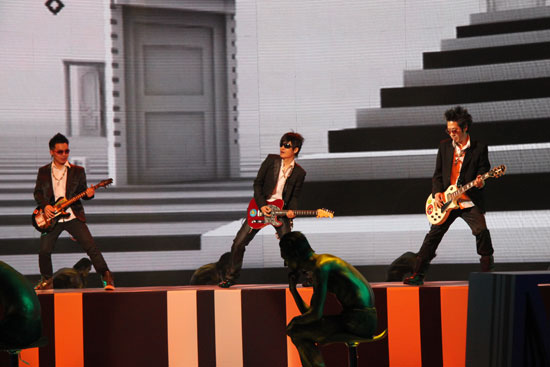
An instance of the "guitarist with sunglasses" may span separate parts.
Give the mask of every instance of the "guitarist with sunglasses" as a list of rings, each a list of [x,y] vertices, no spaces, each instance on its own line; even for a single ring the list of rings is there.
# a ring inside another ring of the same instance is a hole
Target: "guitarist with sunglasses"
[[[87,187],[85,168],[68,163],[69,152],[69,140],[63,135],[58,133],[49,140],[50,154],[52,158],[52,162],[40,168],[38,172],[34,193],[35,200],[48,218],[53,218],[55,214],[54,204],[60,197],[69,199],[85,191],[84,200],[93,198],[95,191],[93,187]],[[65,210],[68,216],[60,217],[50,231],[44,231],[40,237],[39,266],[41,275],[41,279],[35,290],[53,289],[53,273],[51,256],[57,239],[63,231],[67,231],[85,250],[98,274],[102,275],[105,290],[114,290],[114,280],[101,252],[96,245],[86,224],[84,211],[81,201],[77,200]]]
[[[470,181],[474,181],[474,187],[458,199],[459,207],[451,211],[448,217],[444,222],[437,225],[433,224],[425,238],[417,256],[413,275],[404,280],[404,284],[415,285],[422,285],[427,270],[431,261],[436,255],[436,250],[443,237],[456,218],[460,217],[467,223],[476,239],[477,252],[480,256],[481,271],[487,272],[493,270],[493,248],[490,233],[486,226],[483,188],[485,184],[481,176],[490,170],[487,145],[470,137],[470,130],[473,122],[471,116],[465,108],[458,106],[444,112],[447,123],[446,133],[451,137],[440,142],[436,160],[436,165],[432,180],[432,194],[435,200],[434,204],[437,208],[441,208],[445,202],[444,192],[451,185],[461,186]]]
[[[288,132],[281,137],[279,154],[269,154],[263,162],[254,181],[254,198],[260,210],[267,216],[271,214],[271,209],[266,202],[278,199],[282,199],[284,203],[283,209],[289,209],[285,217],[280,218],[282,225],[275,228],[279,238],[291,231],[291,219],[295,217],[293,210],[298,209],[298,200],[306,174],[305,170],[294,161],[301,149],[304,139],[300,134],[293,132]],[[246,246],[250,243],[260,229],[252,229],[245,219],[241,228],[235,236],[231,250],[230,268],[225,277],[218,285],[223,288],[231,287],[239,276]]]

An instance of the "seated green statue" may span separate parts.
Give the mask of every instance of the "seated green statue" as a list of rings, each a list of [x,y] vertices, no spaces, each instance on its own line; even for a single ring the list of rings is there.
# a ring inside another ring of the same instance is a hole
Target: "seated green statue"
[[[325,366],[322,354],[316,345],[347,341],[359,338],[371,338],[376,330],[377,326],[377,316],[374,304],[374,294],[367,280],[351,265],[338,257],[328,254],[316,254],[310,246],[305,236],[300,232],[289,232],[280,239],[280,247],[281,255],[289,269],[289,288],[302,315],[294,317],[287,327],[287,333],[298,350],[303,367],[316,366]],[[303,300],[296,288],[298,275],[303,272],[309,272],[313,283],[313,293],[309,307]],[[323,315],[324,306],[329,291],[335,294],[343,309],[339,315]]]

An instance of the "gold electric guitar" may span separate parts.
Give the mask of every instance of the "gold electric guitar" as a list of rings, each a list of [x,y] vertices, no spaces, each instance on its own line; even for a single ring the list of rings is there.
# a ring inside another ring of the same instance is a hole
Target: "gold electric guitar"
[[[55,210],[54,217],[48,219],[43,209],[39,207],[35,208],[32,215],[32,225],[41,233],[48,232],[52,230],[59,219],[64,217],[68,217],[70,214],[65,211],[66,208],[81,198],[86,195],[86,191],[84,191],[70,199],[62,197],[57,200],[53,206]],[[105,187],[111,184],[114,180],[109,178],[100,182],[96,185],[91,186],[94,190],[101,187]]]

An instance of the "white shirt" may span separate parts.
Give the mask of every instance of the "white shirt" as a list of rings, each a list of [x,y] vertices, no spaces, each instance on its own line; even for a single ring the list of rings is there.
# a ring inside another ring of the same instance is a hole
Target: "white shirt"
[[[465,145],[459,146],[453,139],[452,143],[454,148],[455,161],[454,159],[453,164],[457,164],[460,163],[460,169],[461,170],[464,159],[465,154],[465,150],[470,147],[470,138],[468,134],[468,139]],[[460,200],[459,198],[458,202],[461,209],[470,208],[476,205],[470,200]],[[457,182],[460,175],[460,171],[457,176]],[[456,185],[458,182],[450,183]]]
[[[273,193],[268,199],[268,201],[272,201],[278,199],[282,199],[283,191],[286,181],[291,174],[295,164],[294,160],[286,167],[284,167],[284,162],[281,158],[281,165],[279,173],[276,187]]]
[[[69,161],[65,163],[62,169],[58,168],[52,160],[51,167],[52,184],[55,200],[57,200],[62,197],[66,197],[66,186],[68,171],[70,167]],[[77,218],[70,207],[66,209],[66,213],[70,213],[70,216],[66,218],[60,218],[58,222],[65,222]]]

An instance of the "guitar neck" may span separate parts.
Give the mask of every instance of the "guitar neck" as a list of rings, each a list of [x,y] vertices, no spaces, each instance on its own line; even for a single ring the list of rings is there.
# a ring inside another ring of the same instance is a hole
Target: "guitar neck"
[[[317,210],[293,210],[294,214],[297,216],[316,216],[317,214]],[[279,211],[274,211],[274,214],[277,215],[286,215],[289,210],[277,210]]]
[[[58,207],[58,211],[60,209],[62,210],[71,205],[78,200],[85,196],[86,192],[86,190],[66,201]],[[98,185],[92,185],[91,188],[96,189],[100,186]]]
[[[475,184],[475,180],[474,180],[462,186],[457,189],[458,190],[449,195],[452,196],[453,200],[459,197],[474,186]],[[488,178],[490,177],[490,173],[488,172],[480,176],[483,182],[484,181]]]

